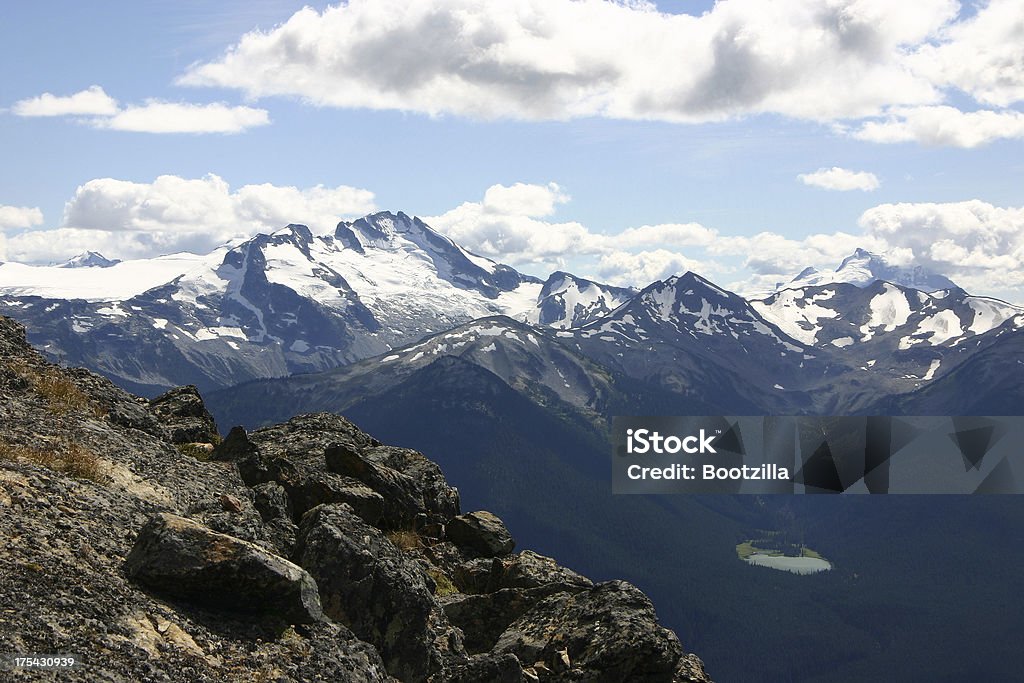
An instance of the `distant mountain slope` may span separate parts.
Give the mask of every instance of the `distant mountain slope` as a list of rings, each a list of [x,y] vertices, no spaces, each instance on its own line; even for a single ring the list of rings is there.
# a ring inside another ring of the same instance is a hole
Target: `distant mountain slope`
[[[864,288],[842,283],[782,290],[764,299],[751,301],[752,307],[792,337],[838,357],[857,371],[856,382],[875,386],[879,395],[910,391],[941,376],[994,339],[993,333],[1015,316],[1024,313],[1024,309],[996,299],[972,296],[958,288],[929,293],[878,280]]]
[[[907,395],[887,397],[879,403],[877,410],[895,414],[920,415],[1020,415],[1024,408],[1024,316],[1019,314],[990,335],[992,341],[940,378]]]

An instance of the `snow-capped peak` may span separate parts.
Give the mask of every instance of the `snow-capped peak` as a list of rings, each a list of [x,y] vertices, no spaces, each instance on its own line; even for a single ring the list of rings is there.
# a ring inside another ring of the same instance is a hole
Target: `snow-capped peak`
[[[922,266],[903,266],[891,264],[889,257],[858,248],[843,260],[833,272],[822,272],[810,267],[802,271],[788,283],[783,285],[778,289],[787,289],[843,283],[848,283],[863,288],[881,280],[927,292],[958,288],[951,280]]]
[[[529,321],[563,329],[580,327],[604,316],[632,298],[637,293],[633,290],[602,284],[561,271],[556,271],[550,275],[541,290],[536,308]]]
[[[91,251],[87,251],[57,265],[57,267],[64,268],[77,268],[96,267],[105,268],[113,266],[121,262],[119,259],[108,259],[98,252]]]

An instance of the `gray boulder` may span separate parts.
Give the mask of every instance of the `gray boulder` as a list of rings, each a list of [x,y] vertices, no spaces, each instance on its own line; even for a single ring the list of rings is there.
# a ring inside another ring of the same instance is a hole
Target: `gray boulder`
[[[519,661],[515,656],[508,653],[500,654],[487,653],[474,656],[469,660],[453,667],[444,673],[440,678],[445,683],[524,683],[530,679],[525,676]]]
[[[529,589],[508,588],[485,594],[453,594],[442,599],[446,616],[451,623],[463,631],[466,650],[472,654],[483,653],[491,650],[508,627],[543,599],[553,594],[560,592],[557,587],[548,586]]]
[[[143,527],[125,563],[126,574],[137,582],[166,595],[208,606],[215,606],[238,611],[266,613],[277,616],[291,623],[311,623],[323,618],[315,580],[307,572],[294,564],[249,542],[213,531],[191,520],[168,513],[154,515]]]
[[[456,545],[468,547],[486,557],[490,557],[508,555],[515,548],[515,541],[501,520],[492,513],[485,511],[477,511],[454,517],[446,526],[446,537]]]
[[[309,475],[299,482],[288,487],[288,492],[293,505],[295,518],[299,519],[309,510],[321,504],[348,504],[358,516],[371,525],[378,525],[384,513],[385,501],[383,496],[358,480],[350,477],[345,477],[329,472],[318,472]]]

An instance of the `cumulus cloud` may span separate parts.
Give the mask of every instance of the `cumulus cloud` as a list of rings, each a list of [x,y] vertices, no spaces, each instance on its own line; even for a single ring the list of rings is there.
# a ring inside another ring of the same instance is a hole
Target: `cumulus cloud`
[[[665,249],[657,249],[633,253],[622,251],[614,251],[601,256],[596,266],[597,277],[610,284],[621,286],[644,286],[655,281],[664,279],[690,271],[701,273],[708,273],[710,269],[721,270],[720,266],[684,256],[683,254]]]
[[[562,119],[591,116],[683,122],[709,121],[768,112],[806,119],[823,120],[879,114],[885,106],[933,104],[943,97],[934,79],[912,68],[910,57],[956,19],[959,7],[955,0],[920,0],[912,4],[873,0],[777,0],[723,0],[701,16],[661,14],[648,2],[593,0],[524,0],[512,3],[493,0],[352,0],[320,12],[305,7],[277,28],[248,32],[218,60],[193,65],[179,78],[179,84],[237,88],[251,97],[294,96],[320,106],[400,110],[481,118]]]
[[[984,110],[965,112],[949,106],[931,106],[927,107],[899,108],[891,110],[888,116],[882,120],[868,121],[852,132],[853,138],[880,143],[917,142],[929,145],[973,148],[1001,139],[1024,139],[1024,114],[1015,110],[1004,110],[1000,111]]]
[[[147,100],[144,104],[121,107],[117,101],[106,94],[100,86],[94,86],[69,96],[55,96],[49,93],[17,102],[11,107],[14,114],[25,117],[75,116],[94,128],[151,133],[212,133],[233,134],[270,123],[269,113],[264,109],[220,103],[199,104],[166,102],[158,100]]]
[[[247,238],[259,232],[272,232],[289,223],[304,223],[317,232],[330,231],[341,218],[362,215],[375,209],[373,192],[348,186],[301,188],[269,185],[248,185],[232,190],[226,181],[215,175],[193,180],[165,174],[149,184],[106,178],[92,180],[79,187],[65,206],[63,222],[58,229],[30,231],[8,237],[7,252],[11,259],[32,262],[59,260],[87,250],[100,251],[109,257],[124,258],[146,257],[180,251],[204,253],[227,241]]]
[[[917,262],[948,275],[971,290],[980,291],[1024,286],[1024,207],[998,207],[978,200],[950,203],[909,203],[880,205],[866,211],[860,218],[860,224],[866,234],[883,240],[890,245],[910,250]]]
[[[270,124],[270,119],[267,110],[242,106],[230,106],[224,103],[198,104],[149,101],[143,105],[127,107],[108,118],[95,119],[92,124],[97,127],[125,131],[156,133],[219,133],[230,134],[239,133],[251,128]]]
[[[558,205],[569,201],[569,195],[557,183],[539,184],[516,183],[510,186],[494,185],[486,190],[482,201],[465,203],[441,215],[423,219],[429,224],[471,251],[514,266],[530,268],[542,273],[566,268],[569,259],[584,261],[582,275],[591,275],[590,268],[608,283],[628,285],[644,285],[655,279],[699,268],[701,263],[676,250],[681,247],[705,246],[715,239],[716,232],[697,223],[646,225],[628,228],[616,234],[597,233],[578,222],[548,220]],[[710,266],[703,264],[705,273]]]
[[[611,238],[615,246],[623,249],[649,247],[661,245],[684,246],[709,246],[718,236],[717,232],[698,223],[688,223],[682,224],[674,223],[668,224],[646,225],[628,228]]]
[[[557,222],[542,220],[548,213],[543,211],[546,201],[555,202],[555,198],[543,199],[543,193],[556,194],[549,186],[517,184],[511,187],[496,185],[489,188],[482,202],[466,202],[441,215],[425,218],[426,222],[461,245],[478,254],[519,266],[531,265],[561,267],[565,264],[565,256],[574,254],[593,254],[598,247],[591,232],[579,222]],[[488,202],[488,197],[499,198],[498,202]]]
[[[817,169],[814,173],[800,174],[796,178],[806,185],[837,191],[849,191],[853,190],[870,191],[877,189],[880,185],[878,178],[871,172],[858,172],[838,167]]]
[[[15,103],[10,110],[17,115],[24,117],[85,116],[109,116],[114,114],[119,110],[117,101],[105,93],[102,87],[94,85],[86,89],[68,96],[59,96],[46,92],[39,96],[21,100]]]
[[[31,207],[18,207],[14,206],[0,205],[0,231],[32,227],[43,223],[43,213],[39,208]]]
[[[498,214],[520,214],[524,216],[535,217],[549,216],[555,211],[556,205],[567,203],[570,199],[555,182],[544,186],[532,184],[516,183],[512,186],[508,187],[499,184],[491,186],[485,193],[482,205],[486,212]]]
[[[954,87],[970,95],[979,102],[991,106],[1003,107],[1024,100],[1024,5],[1018,0],[987,0],[971,18],[948,26],[942,31],[942,40],[934,44],[923,44],[911,58],[911,67],[937,84]]]

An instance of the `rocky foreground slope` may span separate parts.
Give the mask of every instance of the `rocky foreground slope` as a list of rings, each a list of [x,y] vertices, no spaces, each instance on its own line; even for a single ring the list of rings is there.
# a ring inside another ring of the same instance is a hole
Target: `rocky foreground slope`
[[[684,652],[676,634],[658,625],[652,602],[634,586],[617,580],[598,584],[530,550],[513,553],[515,542],[499,518],[484,511],[461,513],[458,496],[436,465],[415,451],[385,446],[343,418],[328,414],[303,415],[248,435],[236,428],[223,441],[194,388],[180,388],[151,401],[134,397],[86,370],[65,370],[45,362],[26,342],[22,327],[0,317],[0,655],[71,654],[82,664],[59,674],[4,670],[3,677],[95,681],[681,681],[708,682],[699,658]]]

